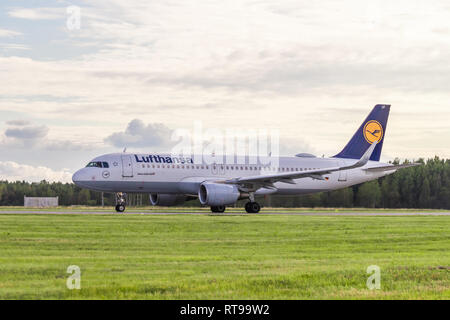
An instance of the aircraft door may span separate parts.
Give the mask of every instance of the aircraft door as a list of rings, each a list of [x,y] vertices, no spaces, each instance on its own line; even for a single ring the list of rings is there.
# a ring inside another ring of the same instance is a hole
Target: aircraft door
[[[133,177],[133,168],[132,159],[130,155],[123,155],[121,156],[122,164],[122,176],[125,177]]]
[[[338,181],[341,182],[345,182],[347,181],[347,177],[348,171],[346,170],[342,170],[344,171],[339,171],[339,177]],[[346,165],[344,161],[339,161],[339,166],[342,167]]]

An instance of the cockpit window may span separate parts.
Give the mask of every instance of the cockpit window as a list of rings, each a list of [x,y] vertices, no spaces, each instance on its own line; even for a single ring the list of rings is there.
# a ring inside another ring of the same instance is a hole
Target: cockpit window
[[[96,167],[101,168],[103,167],[103,163],[101,162],[91,162],[85,167]]]
[[[102,162],[103,166],[103,168],[109,168],[109,164],[106,162]]]

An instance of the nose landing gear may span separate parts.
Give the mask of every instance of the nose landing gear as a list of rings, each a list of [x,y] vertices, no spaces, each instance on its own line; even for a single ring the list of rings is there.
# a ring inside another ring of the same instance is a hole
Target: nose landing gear
[[[119,192],[120,193],[116,193],[116,204],[115,209],[116,211],[121,213],[125,211],[126,198],[126,194]]]

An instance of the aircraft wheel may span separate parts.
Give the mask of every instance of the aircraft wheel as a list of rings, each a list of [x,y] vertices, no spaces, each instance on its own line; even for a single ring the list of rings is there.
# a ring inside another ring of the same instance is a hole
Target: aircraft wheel
[[[119,205],[116,205],[115,210],[116,208],[116,211],[121,213],[125,211],[125,205],[121,204],[117,204]]]
[[[214,213],[221,213],[225,212],[225,206],[211,206],[211,211]]]
[[[247,213],[259,213],[261,208],[259,204],[256,202],[249,202],[245,204],[245,209]]]

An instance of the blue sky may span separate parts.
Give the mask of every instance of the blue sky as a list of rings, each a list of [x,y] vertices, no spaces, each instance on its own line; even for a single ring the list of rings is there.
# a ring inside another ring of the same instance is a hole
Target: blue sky
[[[450,4],[446,1],[395,1],[377,0],[368,2],[349,0],[338,2],[329,0],[311,1],[285,0],[247,1],[243,0],[190,2],[178,0],[156,1],[2,1],[0,7],[0,179],[51,180],[70,181],[70,174],[98,154],[121,151],[130,140],[129,151],[165,149],[171,131],[178,128],[192,128],[194,121],[201,120],[204,128],[228,126],[243,129],[251,123],[256,129],[271,128],[280,130],[282,151],[285,155],[303,152],[332,155],[342,148],[374,105],[380,103],[393,104],[382,159],[430,157],[436,155],[450,158],[450,107]],[[70,30],[67,26],[69,6],[80,7],[80,29]],[[131,127],[140,128],[134,137],[126,132]],[[132,145],[133,138],[146,143]]]

